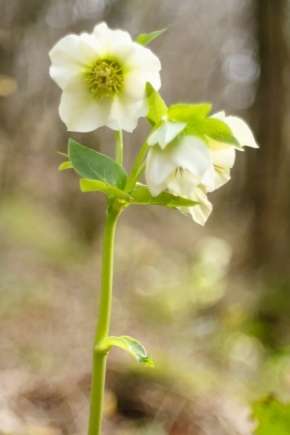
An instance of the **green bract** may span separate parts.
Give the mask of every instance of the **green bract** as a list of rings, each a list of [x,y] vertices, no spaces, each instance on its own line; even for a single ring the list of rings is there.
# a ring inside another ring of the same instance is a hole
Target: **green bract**
[[[144,46],[146,46],[164,33],[167,29],[168,28],[166,28],[152,32],[148,34],[139,34],[135,41],[140,44]]]
[[[138,362],[150,367],[154,367],[154,364],[152,360],[148,355],[143,345],[139,342],[131,337],[123,335],[119,337],[113,336],[107,337],[100,342],[96,347],[96,351],[102,353],[107,353],[114,346],[121,348],[126,351],[130,354],[135,358],[136,358]]]
[[[147,187],[141,187],[137,189],[130,192],[131,199],[134,204],[149,204],[154,205],[165,206],[170,208],[174,208],[184,206],[194,206],[198,204],[198,202],[193,201],[189,199],[176,196],[168,192],[163,192],[157,196],[152,195]]]
[[[154,126],[159,123],[163,116],[166,115],[168,109],[165,103],[158,92],[154,89],[150,83],[146,83],[146,92],[148,105],[149,107],[149,111],[146,118],[149,123],[153,126]]]

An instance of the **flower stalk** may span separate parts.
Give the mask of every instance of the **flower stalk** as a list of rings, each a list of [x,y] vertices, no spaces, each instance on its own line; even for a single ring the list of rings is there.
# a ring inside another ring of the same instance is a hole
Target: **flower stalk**
[[[109,199],[107,209],[104,232],[102,262],[101,286],[97,325],[93,353],[93,367],[91,391],[89,424],[88,435],[100,435],[101,433],[105,383],[106,363],[107,351],[101,352],[96,350],[98,343],[108,336],[110,323],[112,299],[113,274],[114,241],[116,224],[121,211],[115,206],[115,202]]]
[[[116,140],[116,162],[120,164],[121,165],[123,165],[123,137],[122,130],[118,130],[115,134]]]
[[[143,171],[145,170],[144,159],[148,150],[148,143],[144,142],[141,148],[134,164],[130,175],[127,181],[127,183],[125,187],[125,191],[128,192],[132,189],[133,189],[136,183],[142,174]]]

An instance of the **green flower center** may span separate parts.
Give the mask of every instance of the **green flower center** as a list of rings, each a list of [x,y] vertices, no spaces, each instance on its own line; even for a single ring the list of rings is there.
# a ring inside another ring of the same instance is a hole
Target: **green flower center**
[[[124,79],[123,72],[120,66],[116,61],[103,59],[96,62],[90,71],[86,74],[85,79],[88,83],[89,89],[93,97],[99,100],[106,98],[110,98],[119,93],[123,88]]]

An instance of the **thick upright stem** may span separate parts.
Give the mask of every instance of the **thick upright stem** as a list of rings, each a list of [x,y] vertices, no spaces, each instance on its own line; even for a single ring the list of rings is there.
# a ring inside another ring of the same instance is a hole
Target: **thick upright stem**
[[[113,273],[113,263],[114,241],[115,231],[116,225],[120,211],[113,208],[112,204],[108,204],[104,233],[102,263],[101,287],[98,318],[93,355],[93,368],[91,392],[90,411],[89,426],[88,435],[100,435],[101,433],[105,382],[106,364],[106,353],[96,352],[96,346],[100,341],[108,336],[110,323],[112,295]]]

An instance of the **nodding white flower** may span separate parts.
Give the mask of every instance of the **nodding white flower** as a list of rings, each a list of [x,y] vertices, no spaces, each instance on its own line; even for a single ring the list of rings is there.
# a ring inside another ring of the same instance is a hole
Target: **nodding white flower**
[[[149,189],[152,195],[156,196],[166,189],[170,189],[174,185],[178,184],[185,196],[189,195],[193,187],[199,184],[211,166],[211,160],[209,150],[206,144],[201,140],[196,137],[188,135],[184,135],[175,139],[169,143],[163,148],[158,143],[150,147],[147,158],[146,171],[146,181]]]
[[[206,191],[210,192],[219,188],[230,180],[230,171],[235,162],[235,152],[236,150],[233,144],[217,141],[212,139],[208,139],[211,157],[214,167],[214,174],[210,174],[214,176],[214,185],[206,185]],[[247,146],[255,148],[258,148],[256,141],[250,128],[245,121],[238,117],[230,116],[226,116],[224,112],[220,112],[213,115],[212,117],[220,120],[226,124],[230,129],[233,135],[236,139],[241,148],[238,150],[243,151],[242,147]]]
[[[50,75],[63,91],[59,111],[60,117],[70,131],[87,132],[92,131],[102,126],[107,126],[114,130],[123,130],[132,132],[136,126],[138,118],[147,114],[148,110],[145,91],[146,82],[150,83],[157,91],[160,87],[160,77],[159,72],[161,68],[159,59],[148,49],[132,41],[131,36],[125,31],[109,29],[104,22],[95,26],[92,34],[70,35],[66,36],[59,41],[49,53],[52,63],[50,70]]]
[[[230,179],[230,170],[233,166],[235,161],[235,144],[224,143],[208,138],[208,144],[193,136],[179,135],[185,128],[186,124],[163,120],[162,124],[150,134],[148,140],[149,150],[146,169],[146,180],[150,191],[154,197],[166,189],[172,194],[193,200],[200,204],[190,207],[179,207],[180,211],[191,215],[197,223],[204,225],[208,218],[213,208],[206,195],[220,187]],[[212,116],[227,124],[241,147],[246,146],[257,148],[258,146],[249,127],[242,119],[230,116],[228,117],[222,112]]]

